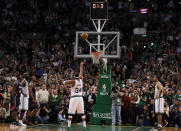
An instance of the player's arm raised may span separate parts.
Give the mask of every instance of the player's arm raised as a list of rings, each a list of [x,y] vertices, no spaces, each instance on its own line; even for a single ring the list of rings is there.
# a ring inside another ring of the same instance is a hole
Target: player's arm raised
[[[80,65],[80,69],[79,78],[82,79],[83,79],[83,66],[84,62],[81,62]]]
[[[75,80],[67,80],[62,83],[65,85],[70,85],[74,86],[75,84]]]

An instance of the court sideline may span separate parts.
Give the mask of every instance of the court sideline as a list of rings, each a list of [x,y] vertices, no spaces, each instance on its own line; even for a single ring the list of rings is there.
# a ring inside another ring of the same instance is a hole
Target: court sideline
[[[18,127],[14,128],[9,126],[9,124],[0,124],[0,131],[44,131],[42,130],[51,131],[66,131],[65,127],[62,126],[58,124],[43,124],[31,126],[25,127]],[[144,127],[128,126],[109,126],[105,125],[107,126],[93,125],[88,125],[87,130],[90,131],[158,131],[154,129],[151,128],[153,127]],[[181,131],[181,128],[175,128],[167,127],[160,131]],[[77,125],[73,125],[72,130],[73,131],[82,131],[81,127],[83,126]]]

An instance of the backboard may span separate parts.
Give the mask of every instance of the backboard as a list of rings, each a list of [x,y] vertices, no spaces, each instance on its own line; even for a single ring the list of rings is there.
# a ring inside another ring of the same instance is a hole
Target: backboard
[[[74,50],[74,57],[77,58],[91,58],[91,52],[95,52],[99,51],[102,52],[101,58],[120,58],[120,49],[119,32],[94,32],[81,31],[77,31],[76,34],[76,44]],[[88,34],[88,38],[87,39],[83,39],[81,36],[82,32],[83,33],[86,32]]]

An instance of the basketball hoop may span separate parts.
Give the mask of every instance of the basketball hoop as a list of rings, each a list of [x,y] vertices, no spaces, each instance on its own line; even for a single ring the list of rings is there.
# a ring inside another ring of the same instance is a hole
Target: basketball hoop
[[[99,64],[99,60],[102,54],[102,52],[91,52],[91,55],[93,60],[93,64]]]

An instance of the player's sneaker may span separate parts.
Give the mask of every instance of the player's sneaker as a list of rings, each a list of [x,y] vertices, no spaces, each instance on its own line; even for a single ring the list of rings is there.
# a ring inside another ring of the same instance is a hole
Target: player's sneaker
[[[22,124],[18,122],[17,121],[16,126],[22,126]]]
[[[162,130],[162,125],[158,125],[157,131],[158,130]]]
[[[167,126],[168,124],[168,122],[166,121],[163,126],[163,128]]]
[[[28,126],[21,121],[23,120],[19,120],[19,123],[22,124],[20,125],[25,127]]]
[[[21,123],[23,122],[18,122],[17,121],[16,126],[22,126],[26,127],[28,125]]]
[[[83,131],[87,131],[87,128],[85,127],[83,127]]]
[[[158,127],[157,130],[162,130],[162,127]]]
[[[23,123],[21,123],[22,126],[27,127],[27,125]]]
[[[73,129],[70,127],[66,127],[66,129],[67,131],[71,131]]]

